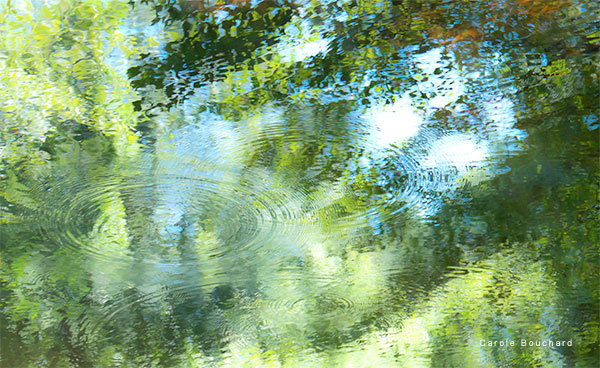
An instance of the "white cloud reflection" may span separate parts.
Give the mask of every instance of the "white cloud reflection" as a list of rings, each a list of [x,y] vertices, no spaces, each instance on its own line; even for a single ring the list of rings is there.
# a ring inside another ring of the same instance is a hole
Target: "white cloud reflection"
[[[428,155],[424,161],[422,166],[431,168],[452,167],[458,168],[459,172],[473,167],[480,166],[489,154],[487,144],[476,142],[471,136],[464,134],[459,133],[446,136],[434,142],[431,147]]]
[[[462,81],[462,78],[457,69],[448,67],[454,62],[453,57],[447,55],[443,55],[441,48],[437,48],[415,56],[415,60],[420,70],[426,75],[427,79],[419,83],[419,89],[423,92],[434,96],[427,101],[428,105],[435,108],[442,108],[458,100],[464,94],[466,89]]]
[[[407,97],[403,97],[391,105],[382,105],[372,108],[366,113],[365,118],[372,124],[372,136],[378,145],[388,145],[400,143],[417,134],[420,125],[424,121],[411,104],[411,100]]]

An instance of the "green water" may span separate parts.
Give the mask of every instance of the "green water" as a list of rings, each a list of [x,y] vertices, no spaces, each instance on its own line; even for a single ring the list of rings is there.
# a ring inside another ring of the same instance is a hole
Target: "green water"
[[[594,1],[530,0],[466,1],[235,1],[6,0],[0,6],[0,367],[600,367],[598,200],[599,7]]]

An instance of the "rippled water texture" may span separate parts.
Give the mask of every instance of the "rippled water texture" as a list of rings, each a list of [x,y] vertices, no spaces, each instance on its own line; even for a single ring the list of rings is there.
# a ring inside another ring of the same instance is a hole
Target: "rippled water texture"
[[[283,1],[25,0],[0,4],[0,367],[599,367],[598,139],[598,47],[600,43],[597,3],[590,1],[537,0],[465,1]]]

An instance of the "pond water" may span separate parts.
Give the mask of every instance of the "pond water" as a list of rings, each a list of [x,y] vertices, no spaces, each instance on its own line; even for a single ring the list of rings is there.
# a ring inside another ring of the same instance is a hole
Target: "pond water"
[[[598,161],[599,51],[598,5],[591,1],[541,0],[458,1],[207,1],[31,0],[0,4],[0,245],[0,367],[599,367]]]

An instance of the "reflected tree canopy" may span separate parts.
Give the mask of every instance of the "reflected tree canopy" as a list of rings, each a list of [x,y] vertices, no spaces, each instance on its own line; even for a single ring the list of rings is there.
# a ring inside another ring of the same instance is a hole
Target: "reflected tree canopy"
[[[591,367],[599,366],[598,111],[598,54],[600,43],[597,3],[581,0],[420,1],[331,1],[29,0],[1,2],[0,9],[0,360],[1,367]]]

